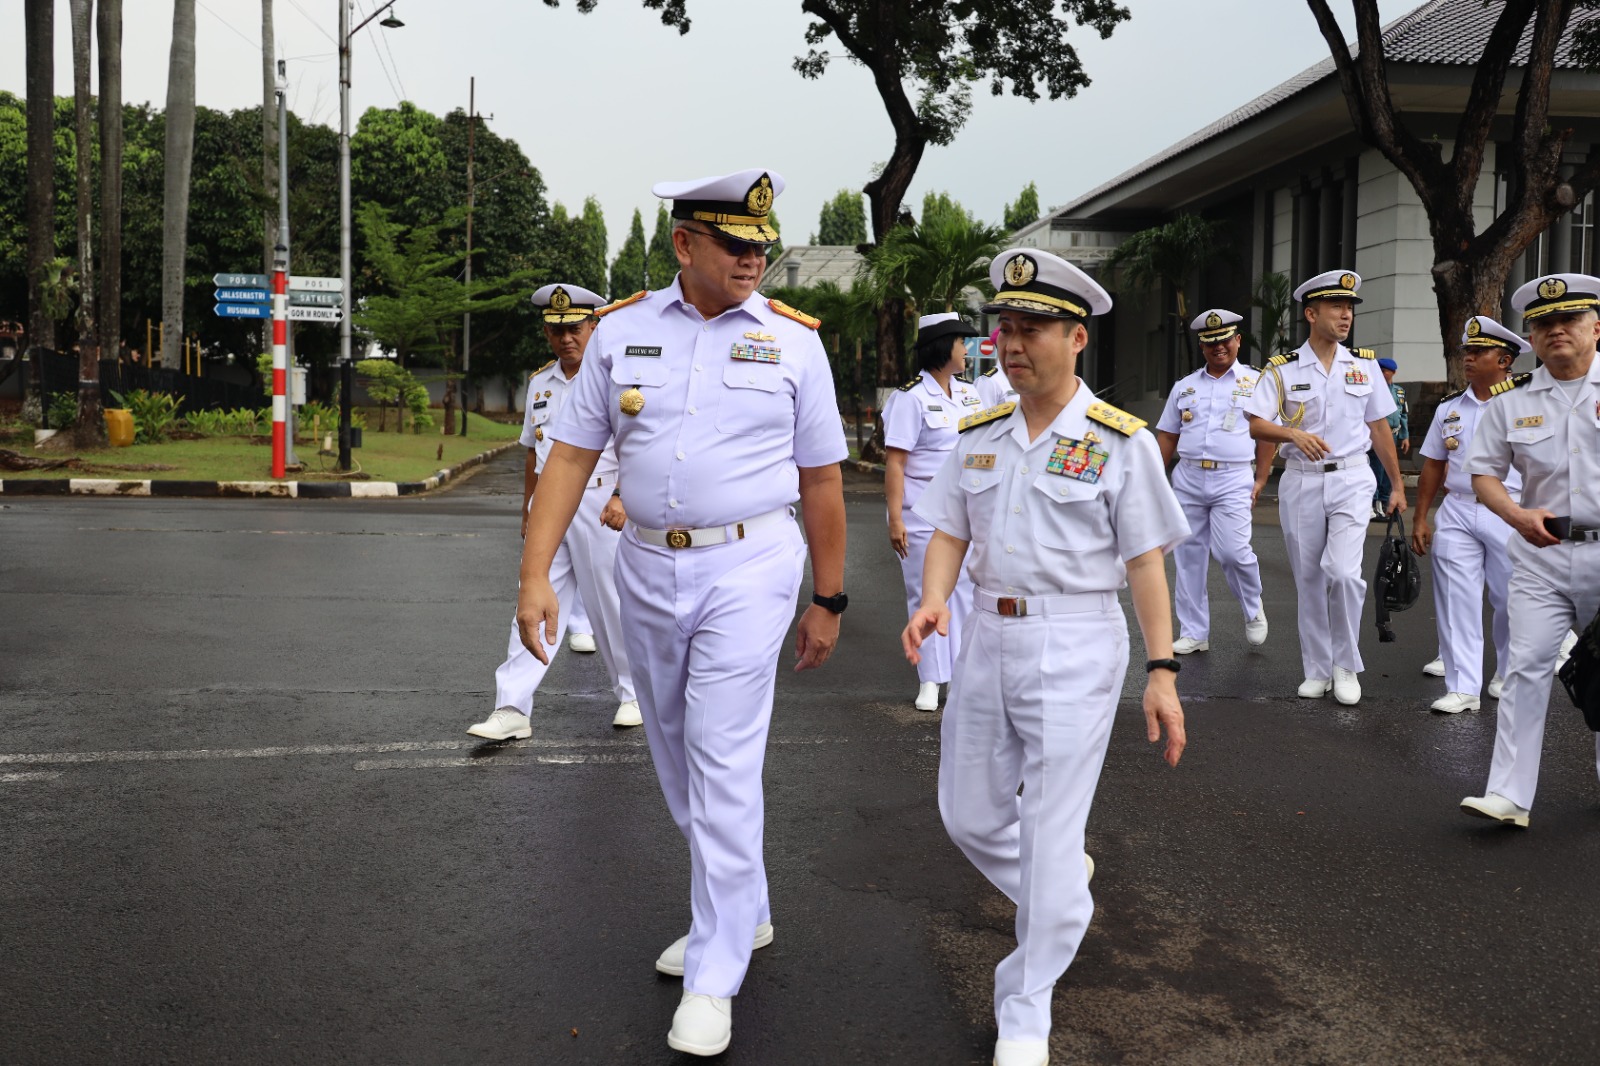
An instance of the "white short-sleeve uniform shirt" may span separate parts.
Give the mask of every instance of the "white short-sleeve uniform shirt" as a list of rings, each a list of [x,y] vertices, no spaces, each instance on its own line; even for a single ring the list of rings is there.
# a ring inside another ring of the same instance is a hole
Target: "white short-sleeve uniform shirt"
[[[1295,428],[1317,435],[1329,444],[1328,460],[1361,455],[1372,447],[1369,423],[1383,419],[1396,410],[1396,404],[1375,360],[1358,357],[1343,345],[1338,345],[1331,369],[1325,370],[1308,342],[1295,351],[1296,358],[1280,365],[1268,362],[1247,404],[1245,413],[1287,424],[1280,416],[1278,382],[1281,377],[1283,406],[1290,419],[1303,412]],[[1291,444],[1283,444],[1280,451],[1286,458],[1305,461],[1309,458]]]
[[[1469,387],[1464,393],[1446,396],[1439,403],[1420,450],[1425,458],[1446,462],[1447,466],[1444,486],[1447,492],[1470,496],[1474,494],[1471,477],[1466,468],[1470,448],[1485,409],[1497,399],[1492,396],[1487,400],[1479,401]],[[1514,498],[1520,494],[1521,474],[1513,468],[1503,480],[1508,491]]]
[[[671,286],[605,315],[591,338],[583,364],[550,436],[579,448],[600,449],[614,433],[624,504],[631,519],[647,529],[696,528],[730,524],[790,505],[800,498],[798,469],[840,463],[848,455],[830,367],[816,330],[772,309],[759,293],[708,321],[684,299],[678,279]],[[624,413],[622,400],[628,395],[644,402],[636,414]]]
[[[535,472],[541,474],[554,442],[550,432],[557,414],[576,377],[569,380],[561,369],[559,360],[553,360],[532,374],[527,389],[523,430],[520,439],[522,445],[535,450]],[[594,470],[593,477],[603,477],[616,473],[618,465],[614,446],[608,442],[604,448]]]
[[[1247,405],[1259,380],[1260,372],[1236,362],[1219,377],[1213,377],[1204,366],[1177,382],[1172,389],[1156,428],[1178,436],[1177,454],[1180,458],[1232,462],[1249,462],[1254,458],[1255,444],[1248,432]]]
[[[909,388],[901,387],[890,393],[883,410],[884,438],[886,446],[908,451],[905,476],[920,480],[932,479],[956,443],[960,419],[980,409],[979,394],[974,386],[957,378],[950,379],[951,394],[947,397],[932,374],[923,371]]]
[[[1192,532],[1167,480],[1154,435],[1140,428],[1129,436],[1087,417],[1095,396],[1080,379],[1073,397],[1042,435],[1030,442],[1021,406],[1009,415],[962,432],[955,448],[916,506],[915,512],[940,530],[971,545],[966,561],[974,584],[996,595],[1037,596],[1117,590],[1126,584],[1126,561],[1153,549],[1169,551]]]

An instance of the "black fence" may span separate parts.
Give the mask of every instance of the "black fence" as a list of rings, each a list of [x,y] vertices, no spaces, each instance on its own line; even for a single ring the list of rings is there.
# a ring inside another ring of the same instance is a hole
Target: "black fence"
[[[270,396],[262,387],[188,375],[179,370],[102,359],[99,363],[100,386],[103,406],[115,406],[114,392],[124,395],[137,389],[168,393],[181,397],[180,413],[212,409],[259,409],[270,404]],[[33,356],[40,361],[43,408],[47,410],[54,395],[64,392],[77,395],[79,375],[79,360],[72,355],[36,349]]]

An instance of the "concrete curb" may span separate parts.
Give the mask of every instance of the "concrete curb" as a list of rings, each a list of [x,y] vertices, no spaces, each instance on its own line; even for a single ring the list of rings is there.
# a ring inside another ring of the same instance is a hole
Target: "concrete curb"
[[[62,478],[52,479],[0,480],[0,495],[23,496],[117,496],[215,498],[258,498],[267,497],[321,499],[344,498],[382,498],[422,494],[436,489],[457,478],[463,473],[521,445],[519,441],[511,441],[467,459],[453,467],[440,470],[423,481],[413,482],[331,481],[214,481]]]

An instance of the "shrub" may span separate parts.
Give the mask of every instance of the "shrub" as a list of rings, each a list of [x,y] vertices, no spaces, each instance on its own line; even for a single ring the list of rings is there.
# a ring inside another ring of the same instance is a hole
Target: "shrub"
[[[166,393],[137,389],[123,395],[111,390],[111,395],[119,407],[128,409],[134,421],[136,430],[135,441],[143,443],[151,443],[161,441],[177,420],[177,413],[182,397]]]
[[[204,410],[189,413],[183,421],[189,430],[208,436],[222,435],[225,431],[223,427],[227,417],[224,412],[217,410]]]
[[[71,429],[76,423],[78,414],[78,400],[76,395],[66,392],[59,392],[53,397],[48,409],[48,427],[58,430]]]

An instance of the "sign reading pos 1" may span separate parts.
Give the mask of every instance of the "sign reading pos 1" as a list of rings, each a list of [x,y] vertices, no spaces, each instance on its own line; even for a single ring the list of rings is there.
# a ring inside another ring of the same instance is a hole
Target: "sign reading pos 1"
[[[343,292],[343,285],[340,278],[320,277],[290,275],[289,282],[289,289],[294,290],[328,292]]]

